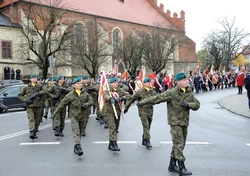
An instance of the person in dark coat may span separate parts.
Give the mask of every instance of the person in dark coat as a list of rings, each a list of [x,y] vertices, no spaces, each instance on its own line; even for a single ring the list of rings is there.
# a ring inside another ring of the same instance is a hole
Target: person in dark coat
[[[250,74],[248,74],[245,80],[245,89],[247,90],[248,104],[249,110],[250,108]]]

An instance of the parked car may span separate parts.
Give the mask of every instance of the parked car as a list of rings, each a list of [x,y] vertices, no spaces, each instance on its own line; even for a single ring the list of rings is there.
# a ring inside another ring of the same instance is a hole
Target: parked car
[[[25,103],[18,98],[18,94],[20,93],[23,88],[27,86],[27,84],[19,84],[21,85],[17,85],[7,86],[5,87],[0,90],[0,103],[5,105],[8,109],[19,108],[25,108]],[[0,112],[3,112],[4,108],[3,110],[0,106]]]
[[[23,84],[23,81],[21,80],[14,80],[8,79],[10,80],[6,80],[0,81],[0,89],[5,88],[3,87],[14,85]]]

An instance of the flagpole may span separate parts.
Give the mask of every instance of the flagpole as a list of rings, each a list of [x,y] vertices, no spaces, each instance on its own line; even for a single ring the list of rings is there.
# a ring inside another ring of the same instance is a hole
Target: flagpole
[[[115,105],[111,103],[113,109],[116,119],[118,119],[117,111],[116,110]],[[107,90],[109,94],[110,98],[112,98],[112,96],[110,90],[108,82],[106,85],[107,86]],[[104,69],[102,72],[103,73],[105,73]],[[105,74],[102,76],[107,76]]]

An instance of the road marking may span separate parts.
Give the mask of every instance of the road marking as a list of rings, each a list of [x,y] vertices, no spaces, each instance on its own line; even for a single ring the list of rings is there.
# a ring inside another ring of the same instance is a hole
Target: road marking
[[[136,141],[117,141],[117,143],[130,144],[134,144],[138,142]],[[107,144],[110,142],[108,141],[93,141],[93,144]]]
[[[205,142],[186,142],[186,144],[197,145],[210,145],[213,143]],[[172,144],[172,141],[162,141],[159,143],[164,144]]]
[[[10,134],[4,136],[0,136],[0,141],[12,138],[26,134],[30,133],[29,132],[29,130],[24,130],[22,131]],[[40,130],[52,127],[52,126],[51,122],[50,124],[40,126],[39,128]],[[69,120],[65,120],[65,123],[69,123],[71,121]]]
[[[61,143],[59,142],[35,142],[31,143],[21,143],[18,145],[57,145]]]
[[[247,146],[250,146],[250,143],[246,143]]]

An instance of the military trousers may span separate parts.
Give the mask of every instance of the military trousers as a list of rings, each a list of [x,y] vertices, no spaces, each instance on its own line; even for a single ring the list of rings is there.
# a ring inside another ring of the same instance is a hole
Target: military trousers
[[[29,123],[28,122],[29,126],[29,130],[32,131],[38,130],[38,129],[40,122],[41,112],[41,108],[39,107],[31,107],[29,108],[28,106],[27,110],[27,114]]]
[[[120,121],[120,117],[119,115],[117,120],[116,117],[112,114],[108,115],[107,116],[108,123],[109,133],[109,140],[111,141],[115,141],[119,140],[117,138],[117,134],[119,126]]]
[[[44,104],[45,106],[44,111],[46,112],[44,112],[47,117],[49,110],[51,107],[51,101],[47,99],[45,99]],[[51,113],[52,115],[52,112]]]
[[[144,139],[148,139],[152,138],[150,136],[150,129],[153,118],[152,120],[152,116],[142,115],[140,117],[143,128],[143,137]]]
[[[77,119],[73,117],[71,119],[71,127],[74,140],[74,143],[77,144],[81,144],[81,139],[83,128],[84,121],[80,121]]]
[[[185,161],[185,157],[183,153],[183,151],[185,147],[187,136],[188,130],[188,126],[170,126],[171,128],[170,132],[171,132],[173,146],[172,147],[171,157],[181,161]]]
[[[53,126],[55,128],[60,127],[61,130],[64,130],[65,124],[66,111],[66,107],[65,107],[54,117]],[[56,107],[53,107],[53,112],[55,111]]]

